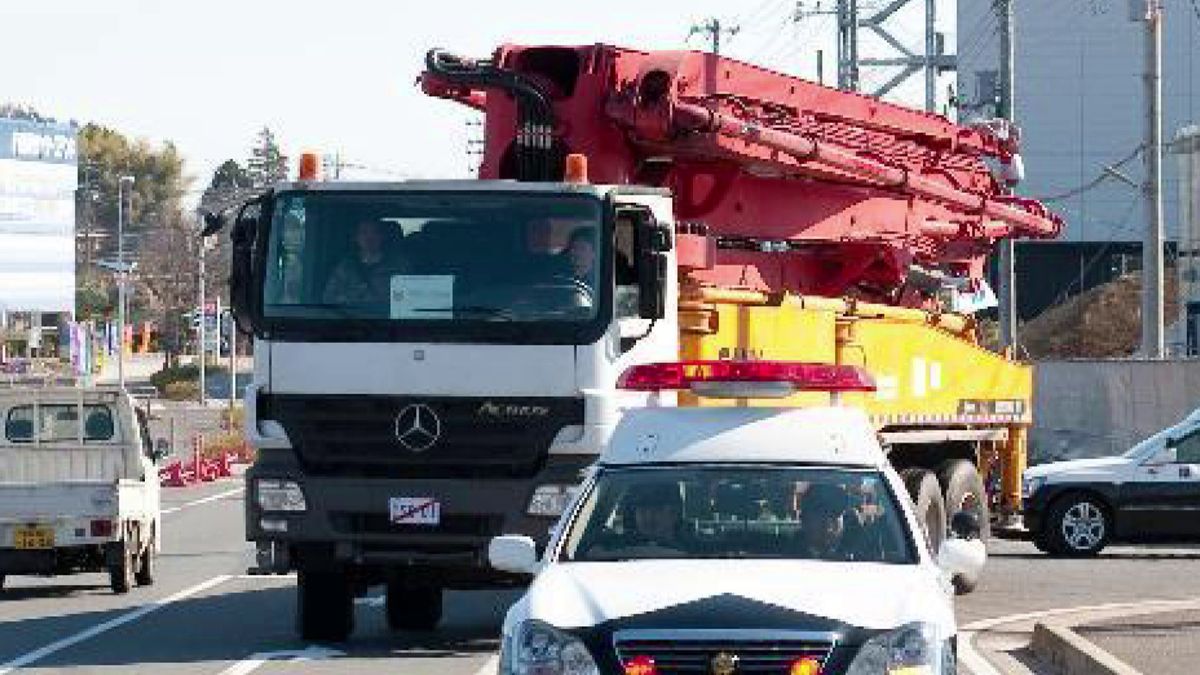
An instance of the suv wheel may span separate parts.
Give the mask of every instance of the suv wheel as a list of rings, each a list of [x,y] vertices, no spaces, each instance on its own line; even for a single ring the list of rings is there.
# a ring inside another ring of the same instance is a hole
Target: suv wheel
[[[1074,557],[1096,556],[1107,544],[1111,536],[1111,522],[1106,507],[1097,498],[1083,494],[1067,495],[1055,503],[1050,510],[1046,525],[1046,539],[1051,551],[1058,554]]]

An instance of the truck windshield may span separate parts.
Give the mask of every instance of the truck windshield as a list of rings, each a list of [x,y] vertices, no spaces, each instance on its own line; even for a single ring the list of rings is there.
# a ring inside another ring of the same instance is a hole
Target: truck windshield
[[[668,468],[608,471],[598,476],[592,490],[585,498],[564,541],[563,559],[575,561],[602,561],[677,558],[771,558],[913,564],[916,560],[911,538],[907,536],[902,513],[883,476],[878,471],[767,468],[741,469]]]
[[[422,339],[437,334],[461,338],[483,335],[514,335],[515,325],[575,329],[594,324],[611,301],[611,274],[603,274],[608,258],[601,201],[594,196],[570,194],[373,192],[350,190],[284,193],[275,204],[265,271],[263,313],[268,322],[304,321],[423,329]]]

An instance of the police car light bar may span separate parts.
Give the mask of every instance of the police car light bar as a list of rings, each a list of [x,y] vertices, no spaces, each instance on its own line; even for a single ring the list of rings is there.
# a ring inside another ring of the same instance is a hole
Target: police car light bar
[[[685,361],[637,365],[625,371],[618,381],[618,388],[637,391],[688,390],[700,396],[749,398],[762,397],[766,398],[785,397],[800,391],[831,392],[873,391],[877,388],[871,375],[862,368],[853,366],[774,361]]]

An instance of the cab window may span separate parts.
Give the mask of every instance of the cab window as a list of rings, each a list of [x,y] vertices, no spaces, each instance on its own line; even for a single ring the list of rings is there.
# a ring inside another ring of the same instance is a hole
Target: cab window
[[[24,443],[37,441],[46,443],[78,441],[82,424],[83,441],[88,442],[110,441],[115,436],[115,424],[111,410],[107,405],[91,404],[82,406],[83,420],[79,420],[80,406],[68,404],[37,405],[35,418],[35,407],[31,405],[21,405],[10,408],[5,421],[5,438],[11,442]]]

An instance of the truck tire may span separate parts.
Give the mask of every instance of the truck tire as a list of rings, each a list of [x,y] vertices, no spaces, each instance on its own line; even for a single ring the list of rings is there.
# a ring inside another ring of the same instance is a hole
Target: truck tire
[[[1097,555],[1109,542],[1112,532],[1112,520],[1107,507],[1099,498],[1085,493],[1067,494],[1053,503],[1049,510],[1043,534],[1051,554],[1072,557],[1089,557]]]
[[[443,608],[443,591],[441,587],[431,582],[413,582],[402,579],[393,579],[387,583],[386,616],[389,628],[396,631],[431,631],[435,629],[442,618]]]
[[[973,463],[963,458],[946,462],[938,473],[939,482],[943,489],[947,514],[949,518],[959,511],[972,511],[978,516],[980,524],[980,537],[985,543],[990,536],[990,522],[986,494],[981,476]],[[954,576],[952,580],[957,595],[962,595],[974,591],[979,582],[979,575],[969,576],[960,574]]]
[[[129,592],[135,583],[135,556],[127,539],[112,545],[115,549],[109,553],[108,571],[110,578],[110,587],[115,594],[124,594]]]
[[[901,472],[902,479],[916,508],[915,512],[925,534],[927,543],[933,556],[936,556],[945,538],[948,518],[940,484],[932,472],[919,468],[908,468]]]
[[[310,641],[342,642],[348,639],[354,628],[354,614],[353,595],[350,583],[344,572],[315,572],[302,570],[298,572],[297,591],[297,629],[302,639]]]
[[[155,578],[155,570],[156,560],[155,545],[152,541],[138,558],[139,562],[135,576],[136,583],[140,586],[148,586],[153,585]]]

